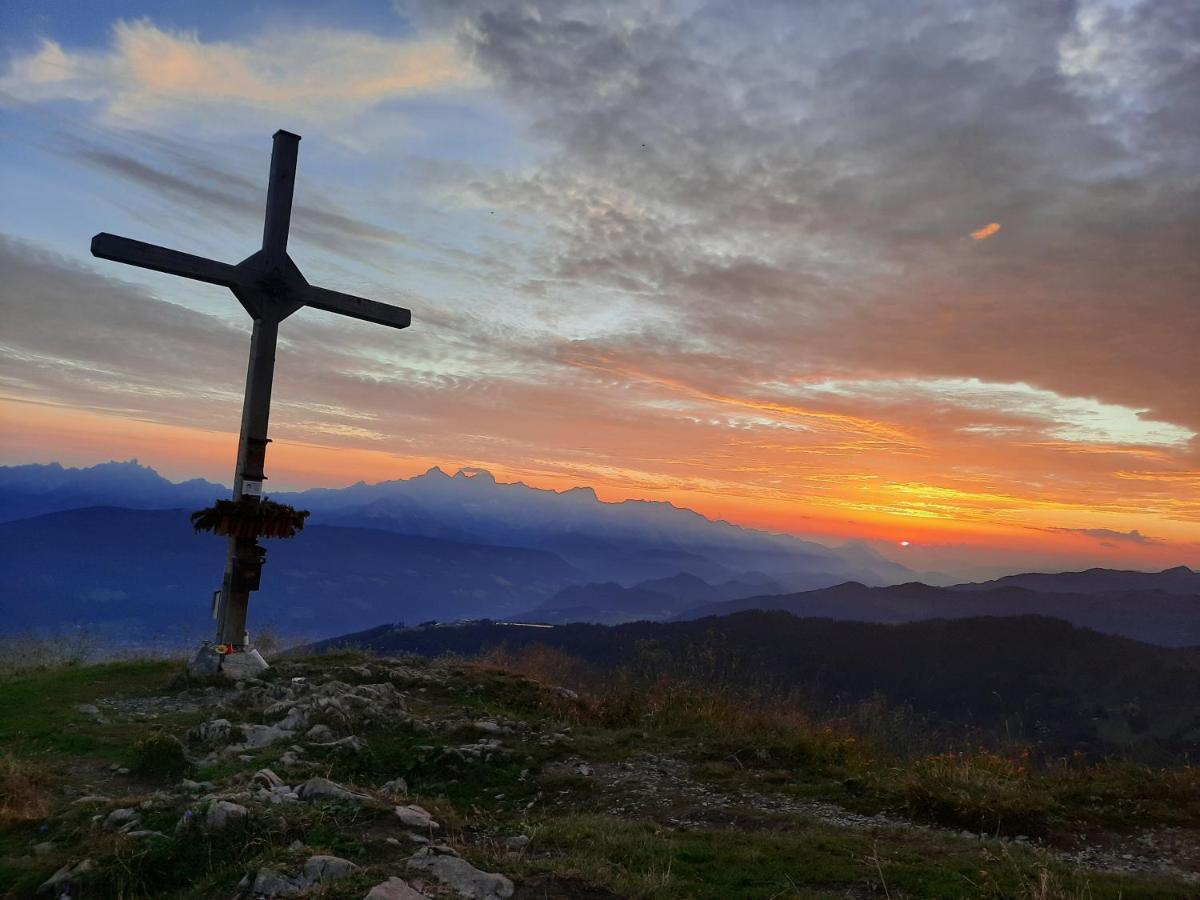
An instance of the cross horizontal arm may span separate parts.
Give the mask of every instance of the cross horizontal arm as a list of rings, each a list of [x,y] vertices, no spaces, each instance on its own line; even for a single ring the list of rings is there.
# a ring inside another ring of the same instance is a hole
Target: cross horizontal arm
[[[91,251],[93,256],[222,286],[233,287],[247,281],[246,277],[236,266],[184,253],[159,246],[105,233],[94,235],[91,244]]]
[[[373,323],[398,328],[408,327],[411,322],[411,312],[407,309],[378,302],[318,287],[309,286],[305,296],[305,305]]]

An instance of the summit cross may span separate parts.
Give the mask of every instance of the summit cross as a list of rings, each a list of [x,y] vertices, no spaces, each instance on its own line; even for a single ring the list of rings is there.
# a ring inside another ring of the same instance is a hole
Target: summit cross
[[[234,474],[233,499],[256,504],[260,502],[268,440],[267,429],[279,322],[306,306],[394,328],[410,326],[410,310],[310,285],[288,255],[287,248],[300,136],[281,130],[274,134],[261,250],[233,265],[105,233],[98,234],[91,240],[91,253],[97,257],[225,287],[231,290],[253,320],[253,325],[237,460]],[[214,651],[202,649],[193,665],[200,667],[239,669],[253,670],[266,665],[250,646],[246,626],[249,594],[259,586],[264,552],[253,537],[230,536],[224,577],[215,612],[218,623],[216,647],[230,654],[221,660]]]

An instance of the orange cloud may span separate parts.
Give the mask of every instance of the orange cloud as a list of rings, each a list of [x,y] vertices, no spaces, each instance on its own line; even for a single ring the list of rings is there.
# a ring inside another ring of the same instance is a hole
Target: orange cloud
[[[1000,231],[1002,226],[998,223],[993,222],[975,231],[970,234],[971,238],[978,241],[986,239],[994,235]]]
[[[444,40],[395,40],[361,32],[295,29],[261,34],[243,42],[205,42],[193,33],[165,31],[146,20],[115,23],[110,49],[97,51],[69,51],[53,41],[45,39],[36,51],[13,60],[7,74],[0,78],[0,89],[24,100],[74,99],[103,101],[109,116],[144,121],[189,107],[206,110],[214,103],[235,103],[285,114],[336,120],[395,96],[459,86],[471,78],[469,66],[460,58],[452,42]]]

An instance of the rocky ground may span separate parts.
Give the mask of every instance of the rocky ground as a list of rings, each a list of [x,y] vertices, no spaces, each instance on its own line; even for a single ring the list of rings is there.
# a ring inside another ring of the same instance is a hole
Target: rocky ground
[[[1200,853],[1195,835],[1176,828],[1073,836],[1050,843],[930,827],[885,812],[857,810],[751,778],[718,783],[704,777],[684,748],[642,735],[579,726],[573,693],[484,669],[410,660],[376,660],[344,664],[309,660],[277,663],[261,679],[98,695],[72,707],[63,729],[82,736],[124,735],[128,751],[117,763],[81,754],[63,772],[43,821],[12,835],[7,851],[28,861],[13,867],[12,895],[69,898],[120,896],[236,897],[507,898],[882,896],[1009,896],[1051,876],[1107,896],[1183,896],[1200,891]],[[794,873],[755,875],[762,853],[786,854],[812,852]]]

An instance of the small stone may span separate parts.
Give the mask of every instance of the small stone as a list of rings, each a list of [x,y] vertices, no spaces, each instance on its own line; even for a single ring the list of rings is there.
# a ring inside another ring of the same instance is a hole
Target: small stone
[[[349,860],[329,855],[315,855],[305,862],[303,877],[304,882],[308,885],[331,881],[351,875],[360,868]]]
[[[127,775],[130,773],[130,769],[126,767],[118,767],[115,771],[116,774],[121,775]]]
[[[577,765],[575,772],[579,775],[586,777],[590,777],[594,775],[594,769],[585,763],[581,763]]]
[[[440,828],[439,824],[433,820],[430,813],[419,805],[407,805],[405,806],[397,806],[394,811],[396,816],[405,827],[436,830]]]
[[[111,811],[104,820],[103,827],[107,830],[115,830],[127,826],[140,823],[141,819],[140,814],[135,810],[131,808],[122,808]]]
[[[285,785],[282,778],[268,768],[261,768],[252,777],[252,783],[260,785],[268,790]]]
[[[408,862],[408,868],[427,874],[464,896],[473,900],[504,900],[514,894],[514,884],[503,875],[483,872],[457,856],[437,854],[428,848],[417,852]]]
[[[402,777],[398,777],[382,784],[379,790],[389,793],[402,796],[408,794],[408,786],[406,780]]]
[[[299,839],[295,840],[289,845],[288,849],[294,852],[297,851],[304,850],[306,846],[304,842]]]
[[[42,856],[47,855],[53,852],[55,848],[55,844],[52,842],[42,842],[34,845],[33,850],[35,856]]]
[[[310,741],[326,742],[336,739],[334,733],[327,725],[321,724],[317,724],[308,730],[305,735]]]
[[[126,836],[133,840],[143,840],[166,839],[166,835],[159,831],[142,829],[137,829],[126,832]]]
[[[208,829],[214,831],[223,829],[231,825],[244,822],[249,817],[249,810],[244,806],[225,800],[216,800],[209,806],[206,816],[206,825]]]
[[[244,736],[240,749],[260,749],[276,742],[293,736],[294,732],[273,726],[249,724],[239,726]]]
[[[331,800],[355,802],[369,802],[371,798],[351,791],[326,778],[313,777],[296,788],[296,795],[303,800]]]
[[[229,742],[233,733],[233,725],[229,720],[221,718],[200,724],[191,729],[188,733],[191,738],[201,743],[212,745],[221,745]]]
[[[277,897],[296,896],[302,893],[305,887],[298,879],[290,878],[263,866],[258,871],[254,879],[251,890],[255,894],[270,898]]]
[[[374,886],[365,897],[364,900],[428,900],[428,895],[415,890],[405,881],[398,877],[391,877],[386,881]]]
[[[515,835],[506,839],[505,843],[509,848],[518,850],[527,846],[530,842],[530,838],[526,835]]]
[[[37,890],[38,894],[56,891],[61,886],[68,885],[72,880],[80,878],[92,870],[95,866],[90,859],[85,859],[79,863],[73,866],[69,864],[63,866],[41,884]]]

